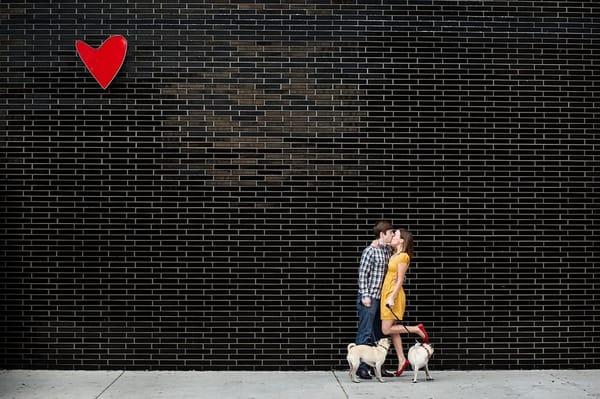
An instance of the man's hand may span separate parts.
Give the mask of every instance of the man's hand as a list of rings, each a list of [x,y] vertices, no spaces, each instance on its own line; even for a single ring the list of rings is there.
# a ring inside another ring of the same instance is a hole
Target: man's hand
[[[363,306],[367,307],[371,307],[371,298],[369,297],[363,297],[361,300]]]

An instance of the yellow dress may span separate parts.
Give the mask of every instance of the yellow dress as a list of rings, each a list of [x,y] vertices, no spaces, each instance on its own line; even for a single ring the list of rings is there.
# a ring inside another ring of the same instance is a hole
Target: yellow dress
[[[386,301],[391,295],[395,286],[398,267],[399,264],[409,264],[410,258],[408,254],[404,252],[402,252],[391,257],[389,261],[388,268],[383,282],[380,306],[380,316],[381,320],[396,320],[396,318],[392,312],[385,305]],[[403,287],[399,290],[392,309],[396,316],[402,321],[406,306],[406,299]]]

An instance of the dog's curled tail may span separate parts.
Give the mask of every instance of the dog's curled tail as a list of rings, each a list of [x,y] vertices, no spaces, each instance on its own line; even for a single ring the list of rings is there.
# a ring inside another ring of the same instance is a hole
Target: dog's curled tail
[[[347,351],[349,352],[351,348],[355,347],[357,345],[354,343],[350,343],[347,347]]]

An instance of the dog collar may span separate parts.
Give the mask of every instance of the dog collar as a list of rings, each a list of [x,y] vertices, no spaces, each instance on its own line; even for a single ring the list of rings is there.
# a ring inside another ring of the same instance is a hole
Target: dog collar
[[[434,352],[430,352],[428,348],[424,347],[423,347],[426,351],[428,353],[428,357],[431,357],[433,353]]]

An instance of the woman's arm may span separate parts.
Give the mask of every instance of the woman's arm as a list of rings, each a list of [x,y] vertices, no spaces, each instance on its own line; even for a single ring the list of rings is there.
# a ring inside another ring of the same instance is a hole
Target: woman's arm
[[[395,281],[394,288],[390,296],[386,302],[386,304],[393,306],[397,296],[399,292],[403,285],[405,274],[408,268],[408,263],[399,263],[397,267],[397,272]]]

